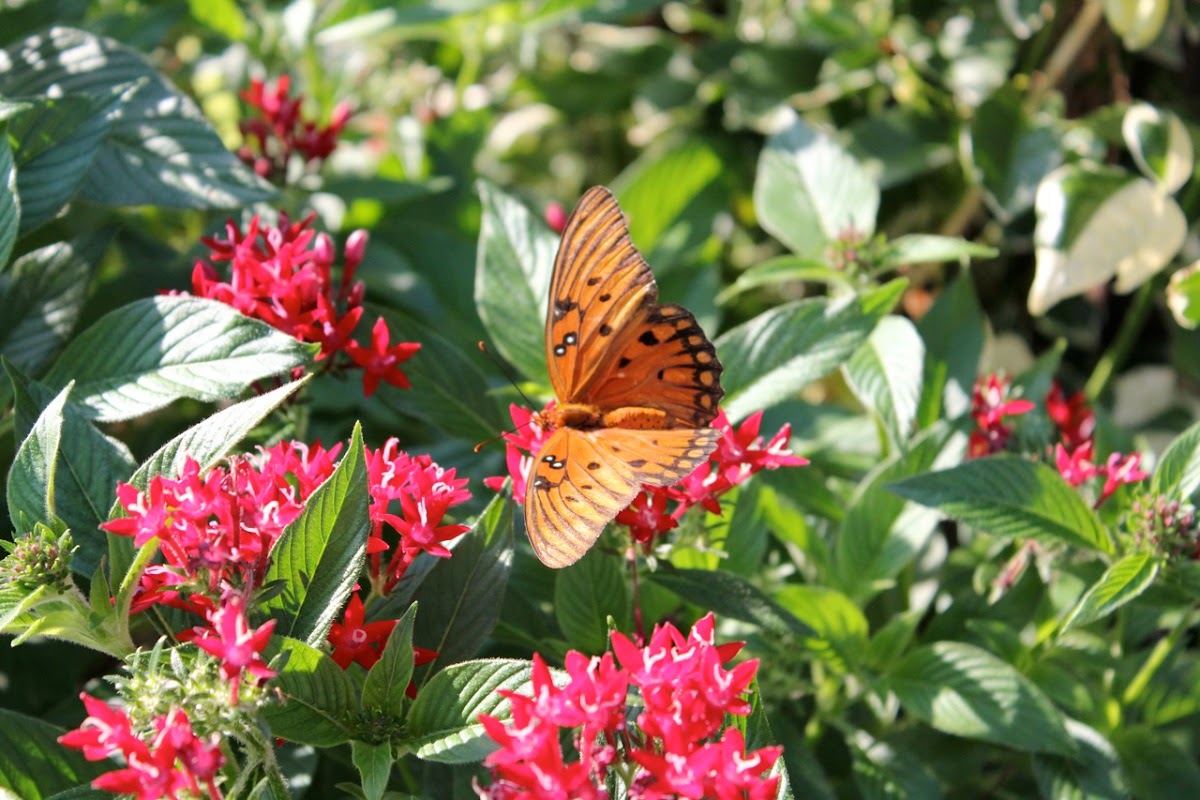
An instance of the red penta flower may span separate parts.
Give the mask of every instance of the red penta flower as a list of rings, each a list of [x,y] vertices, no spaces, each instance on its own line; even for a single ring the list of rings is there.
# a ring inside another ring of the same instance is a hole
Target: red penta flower
[[[365,623],[365,607],[359,595],[356,593],[351,596],[344,613],[342,623],[333,622],[326,638],[333,647],[331,657],[341,667],[346,670],[351,663],[357,663],[368,671],[380,658],[384,646],[398,620],[382,620],[369,623]]]
[[[399,388],[410,388],[411,384],[405,373],[398,366],[413,356],[420,348],[420,343],[404,342],[390,345],[390,333],[386,322],[381,316],[373,327],[370,347],[364,347],[355,342],[350,343],[346,348],[346,352],[355,363],[364,369],[363,386],[365,396],[371,396],[381,380]]]
[[[972,416],[978,427],[970,434],[968,448],[969,456],[978,457],[1004,451],[1012,434],[1012,428],[1004,422],[1005,417],[1016,416],[1027,413],[1035,407],[1029,400],[1008,398],[1010,384],[1006,377],[994,373],[985,377],[980,377],[973,390]]]

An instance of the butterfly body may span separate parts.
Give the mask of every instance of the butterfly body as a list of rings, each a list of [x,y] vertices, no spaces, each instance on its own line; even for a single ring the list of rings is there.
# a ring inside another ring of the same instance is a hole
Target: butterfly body
[[[546,324],[547,365],[559,405],[538,420],[553,431],[535,457],[526,483],[525,525],[536,555],[548,566],[565,567],[582,556],[614,517],[634,499],[643,485],[661,486],[675,484],[705,461],[716,446],[718,436],[709,426],[722,394],[719,379],[722,370],[713,346],[688,310],[679,305],[657,303],[657,288],[648,265],[633,246],[623,214],[609,190],[597,186],[585,193],[568,221],[554,266]]]

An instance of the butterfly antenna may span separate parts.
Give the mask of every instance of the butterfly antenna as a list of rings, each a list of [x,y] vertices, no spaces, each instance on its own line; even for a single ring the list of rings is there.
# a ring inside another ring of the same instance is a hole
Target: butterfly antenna
[[[501,372],[530,408],[534,408],[534,402],[525,394],[516,381],[507,364],[498,358],[496,354],[489,350],[483,341],[478,341],[478,347],[493,363]]]
[[[502,373],[530,408],[534,408],[534,403],[523,391],[515,380],[507,365],[488,349],[484,341],[478,341],[478,348],[485,354]],[[476,444],[473,448],[474,453],[478,453],[485,447],[497,441],[502,440],[505,434],[518,432],[519,428],[513,428]]]

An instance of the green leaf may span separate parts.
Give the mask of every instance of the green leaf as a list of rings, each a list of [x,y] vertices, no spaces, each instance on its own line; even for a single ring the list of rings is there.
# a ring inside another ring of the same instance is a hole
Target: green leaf
[[[915,753],[898,749],[887,742],[876,740],[861,729],[854,733],[850,744],[854,783],[863,800],[939,800],[943,796],[937,780],[929,773]]]
[[[978,647],[956,642],[943,641],[915,649],[886,676],[887,686],[896,694],[905,711],[944,733],[992,742],[1022,751],[1072,756],[1077,748],[1065,729],[1063,716],[1036,686],[1010,665]]]
[[[414,663],[413,634],[417,606],[412,604],[391,631],[380,658],[367,674],[362,691],[362,706],[368,712],[377,711],[388,717],[398,720],[402,719],[404,707],[407,700],[406,692],[412,677]]]
[[[121,90],[110,85],[94,98],[78,94],[38,98],[9,122],[9,136],[17,143],[14,155],[17,168],[16,183],[21,206],[21,232],[25,233],[51,220],[77,193],[111,127],[106,113],[120,98],[112,93]],[[0,72],[0,93],[12,92],[14,74]]]
[[[412,389],[390,391],[385,387],[381,387],[380,395],[387,404],[403,414],[415,416],[454,436],[477,441],[490,438],[510,423],[508,417],[493,399],[487,374],[463,353],[461,340],[457,345],[431,328],[396,314],[382,312],[396,341],[418,341],[422,349],[402,366],[412,382]]]
[[[113,767],[112,763],[104,762],[96,763],[87,761],[81,753],[64,747],[56,741],[66,730],[35,718],[6,709],[0,709],[0,789],[7,790],[23,800],[40,800],[87,783]]]
[[[482,180],[478,185],[483,211],[478,248],[475,299],[479,315],[500,354],[527,376],[541,383],[546,383],[544,329],[550,280],[558,239],[545,223],[518,200]]]
[[[781,605],[814,631],[814,635],[803,640],[803,644],[835,670],[842,673],[858,671],[867,647],[868,623],[861,611],[844,595],[833,589],[811,585],[788,585],[775,592],[774,597]]]
[[[1194,167],[1194,153],[1192,141],[1185,126],[1173,111],[1162,110],[1143,102],[1130,105],[1124,116],[1121,129],[1125,143],[1142,174],[1158,183],[1163,192],[1172,194],[1179,190],[1192,175]]]
[[[771,136],[760,156],[754,189],[755,210],[761,226],[798,256],[822,257],[826,247],[849,230],[861,237],[869,237],[874,231],[879,202],[879,189],[866,170],[827,135],[815,130],[797,117],[789,125]]]
[[[475,653],[494,628],[498,619],[513,559],[512,506],[502,495],[496,495],[471,529],[455,547],[451,558],[439,560],[414,594],[421,608],[414,630],[414,644],[438,651],[439,655],[426,672],[425,676],[445,665],[462,661]]]
[[[670,563],[679,568],[693,568],[705,570],[721,570],[748,577],[753,576],[768,546],[769,532],[766,518],[768,512],[761,494],[759,480],[735,487],[720,498],[721,513],[702,512],[702,529],[693,537],[681,537],[673,544],[670,554]]]
[[[311,375],[306,375],[298,380],[224,408],[184,431],[162,446],[141,464],[127,482],[142,490],[148,488],[150,480],[156,476],[177,476],[183,469],[188,458],[196,460],[204,471],[220,462],[228,453],[276,409],[309,382]],[[119,508],[115,503],[112,512]]]
[[[977,244],[961,238],[927,234],[907,234],[888,241],[885,252],[879,262],[879,268],[893,268],[906,265],[930,262],[962,261],[973,258],[994,258],[1000,252],[992,247]]]
[[[945,113],[912,104],[895,104],[887,108],[858,115],[844,130],[850,137],[847,143],[850,152],[877,181],[883,190],[907,183],[920,176],[954,162],[956,154],[946,134],[948,119]]]
[[[215,32],[234,42],[240,41],[245,37],[246,20],[235,0],[188,0],[189,11],[195,20],[210,30]]]
[[[1184,798],[1200,796],[1200,770],[1193,753],[1176,743],[1168,732],[1141,726],[1121,726],[1112,732],[1111,738],[1120,756],[1132,795],[1139,798],[1162,797]]]
[[[887,488],[896,480],[926,473],[948,446],[949,430],[943,425],[921,433],[907,452],[899,452],[879,465],[862,480],[847,504],[834,544],[833,585],[857,600],[864,600],[888,587],[895,576],[908,565],[925,546],[936,527],[940,514],[904,500]]]
[[[285,637],[273,636],[267,652],[279,674],[271,683],[279,691],[281,702],[268,704],[263,711],[273,735],[316,747],[332,747],[348,741],[351,734],[346,722],[359,712],[358,699],[351,679],[329,656],[298,640]],[[281,653],[287,658],[281,668],[274,659]]]
[[[1166,295],[1167,305],[1176,321],[1183,328],[1193,331],[1200,323],[1200,261],[1197,261],[1173,273],[1168,284]]]
[[[1103,4],[1106,19],[1110,28],[1122,38],[1122,42],[1127,50],[1136,51],[1147,47],[1156,41],[1165,23],[1172,4],[1169,0],[1148,0],[1148,2],[1131,2],[1127,0],[1108,0]]]
[[[1157,495],[1164,495],[1172,499],[1185,502],[1191,500],[1200,488],[1200,421],[1187,429],[1173,440],[1163,453],[1150,480],[1150,493]]]
[[[509,701],[498,694],[499,688],[531,695],[531,667],[528,661],[495,659],[464,662],[450,666],[438,673],[420,690],[407,718],[408,742],[419,758],[440,763],[458,764],[477,762],[497,747],[487,736],[477,716],[484,713],[506,722],[511,714]]]
[[[858,399],[879,417],[892,444],[898,446],[910,437],[916,417],[923,383],[924,345],[913,323],[904,317],[888,316],[883,318],[843,368],[847,381]]]
[[[678,569],[662,564],[659,570],[645,575],[648,581],[669,590],[685,600],[713,612],[719,617],[729,617],[755,625],[765,631],[778,635],[808,637],[814,636],[814,631],[790,612],[745,579],[727,572],[702,570]]]
[[[107,549],[107,537],[97,527],[109,519],[109,508],[115,504],[115,491],[118,482],[126,479],[135,466],[133,455],[123,443],[100,432],[85,418],[82,407],[67,401],[61,412],[61,442],[54,469],[53,497],[48,498],[48,506],[73,532],[78,549],[71,561],[72,570],[85,577],[91,578]],[[10,376],[21,404],[30,403],[39,407],[50,402],[52,396],[48,390],[12,370],[10,365]],[[126,540],[126,546],[132,549],[131,540]]]
[[[762,692],[756,678],[750,685],[750,694],[751,710],[744,723],[745,753],[750,753],[764,747],[776,745],[779,741],[774,734],[763,703]],[[773,768],[767,775],[780,777],[778,789],[775,795],[775,800],[790,800],[794,797],[788,770],[781,755]]]
[[[448,176],[436,176],[420,181],[397,180],[390,177],[375,175],[363,176],[348,174],[323,176],[322,191],[344,198],[367,199],[379,201],[389,206],[395,206],[427,200],[432,196],[446,192],[454,186],[454,180]]]
[[[890,489],[903,497],[926,506],[939,509],[949,516],[998,536],[1016,538],[1033,538],[1112,553],[1113,545],[1107,531],[1095,513],[1057,472],[1046,465],[1016,457],[1002,455],[968,461],[953,468],[910,478],[890,485]]]
[[[21,213],[20,201],[17,191],[17,178],[12,148],[6,134],[6,126],[0,123],[0,273],[6,267],[20,227]],[[0,297],[4,297],[7,293],[0,293]]]
[[[1151,182],[1115,168],[1090,168],[1071,164],[1054,171],[1043,180],[1036,194],[1037,222],[1033,233],[1037,265],[1028,300],[1029,313],[1040,316],[1061,300],[1100,285],[1116,275],[1114,290],[1127,293],[1161,270],[1178,253],[1187,233],[1187,221],[1177,202]]]
[[[898,300],[907,282],[899,279],[858,297],[805,300],[776,307],[721,335],[715,343],[724,369],[722,379],[725,395],[722,406],[731,420],[735,421],[786,398],[839,366],[859,348],[880,320],[884,318]]]
[[[10,271],[0,276],[0,350],[9,361],[27,373],[37,373],[63,345],[74,328],[86,298],[94,260],[99,254],[86,244],[61,242],[29,252],[17,259]]]
[[[76,380],[75,401],[88,407],[98,421],[117,421],[148,413],[184,396],[210,402],[240,394],[250,382],[282,374],[306,362],[311,348],[257,320],[245,317],[230,307],[215,301],[179,296],[162,296],[136,301],[108,313],[70,342],[43,380],[52,389],[60,389],[69,380]]]
[[[366,470],[364,464],[361,426],[356,424],[348,446],[334,473],[305,500],[303,513],[287,527],[271,551],[272,562],[264,579],[265,586],[279,581],[283,589],[268,600],[264,607],[279,621],[278,631],[315,647],[325,640],[331,624],[337,618],[350,595],[365,561],[365,548],[370,527]]]
[[[384,796],[394,761],[391,743],[371,744],[354,740],[351,744],[351,758],[361,777],[363,794],[366,800],[381,800]]]
[[[1131,796],[1125,780],[1120,761],[1113,745],[1094,729],[1069,718],[1066,722],[1067,730],[1076,745],[1076,753],[1071,757],[1038,753],[1033,756],[1032,767],[1042,797],[1051,800],[1125,800]]]
[[[1126,556],[1110,566],[1096,583],[1091,586],[1061,623],[1060,632],[1064,632],[1074,625],[1084,625],[1103,618],[1140,595],[1152,585],[1160,570],[1160,562],[1148,552],[1136,552]]]
[[[971,165],[974,178],[984,190],[984,198],[989,208],[1001,222],[1008,223],[1032,207],[1038,185],[1045,176],[1061,163],[1063,157],[1058,135],[1050,125],[1034,121],[1025,109],[1026,93],[1009,83],[994,93],[978,107],[966,135],[962,139],[965,157]]]
[[[711,218],[720,208],[707,209],[706,196],[724,173],[720,155],[703,139],[689,139],[670,149],[640,158],[624,171],[612,187],[628,220],[631,238],[660,275],[684,254],[701,245],[712,236]]]
[[[843,273],[830,267],[822,260],[793,256],[779,256],[755,265],[738,275],[737,279],[718,294],[716,300],[717,304],[726,304],[742,293],[761,287],[794,282],[806,282],[829,284],[849,289],[853,286]]]
[[[64,409],[71,387],[67,386],[43,410],[30,433],[21,443],[9,472],[6,493],[7,505],[14,530],[21,532],[31,530],[34,523],[41,522],[52,527],[55,518],[54,499],[55,474],[61,442]]]
[[[913,641],[921,618],[919,611],[910,611],[893,617],[870,638],[865,659],[867,666],[871,669],[884,672],[897,662]]]
[[[970,273],[964,272],[942,292],[929,310],[916,324],[925,346],[925,373],[924,394],[919,407],[924,411],[920,423],[929,424],[941,416],[951,420],[969,410],[986,336],[986,325]]]
[[[195,104],[150,66],[141,55],[112,40],[71,28],[57,27],[40,36],[31,37],[10,47],[7,53],[15,65],[0,89],[11,95],[44,95],[51,87],[64,94],[86,94],[100,87],[133,86],[133,91],[104,116],[110,127],[80,189],[80,196],[91,201],[111,205],[155,205],[176,208],[232,208],[275,197],[275,191],[246,167],[226,148]]]
[[[554,613],[567,642],[572,648],[588,654],[598,654],[607,650],[608,640],[607,618],[611,616],[618,620],[617,629],[626,630],[629,605],[629,594],[620,558],[596,552],[567,568],[557,571],[555,576]]]

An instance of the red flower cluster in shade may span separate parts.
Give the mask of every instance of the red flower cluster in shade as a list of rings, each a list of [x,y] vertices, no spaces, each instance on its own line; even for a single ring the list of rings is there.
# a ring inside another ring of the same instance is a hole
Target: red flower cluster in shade
[[[178,478],[155,476],[145,492],[125,483],[118,486],[117,497],[128,516],[109,521],[100,527],[114,534],[134,537],[135,546],[157,537],[164,562],[145,568],[131,609],[138,612],[158,602],[207,616],[230,588],[247,594],[261,587],[272,547],[289,524],[301,515],[306,498],[333,473],[341,443],[330,449],[285,441],[252,456],[234,457],[202,474],[199,463],[189,457]],[[454,470],[443,470],[426,455],[411,456],[399,450],[394,437],[377,450],[365,447],[372,526],[368,544],[374,578],[390,589],[421,550],[443,558],[451,552],[441,543],[468,530],[466,526],[441,524],[448,509],[467,500],[466,479],[456,479]],[[386,563],[381,556],[394,547],[394,556]],[[396,533],[394,544],[385,534],[385,526]],[[400,505],[393,514],[392,501]]]
[[[1094,506],[1099,508],[1121,485],[1142,480],[1148,476],[1140,467],[1141,453],[1128,454],[1112,453],[1103,465],[1093,464],[1094,450],[1095,413],[1087,404],[1083,392],[1077,392],[1067,397],[1056,380],[1045,398],[1047,414],[1058,429],[1061,439],[1054,447],[1055,466],[1067,482],[1077,487],[1097,477],[1104,477],[1104,482]]]
[[[1046,413],[1057,429],[1061,440],[1054,448],[1055,465],[1060,474],[1073,486],[1077,487],[1097,477],[1104,477],[1104,482],[1095,506],[1101,505],[1123,484],[1143,480],[1147,474],[1140,469],[1140,454],[1111,454],[1104,465],[1093,464],[1096,417],[1081,391],[1067,396],[1056,380],[1045,398]],[[974,388],[972,412],[977,427],[970,435],[968,451],[970,457],[985,456],[1005,450],[1013,431],[1004,418],[1025,414],[1036,407],[1029,400],[1008,400],[1009,383],[1007,378],[992,374],[978,380]]]
[[[1096,423],[1095,413],[1087,403],[1083,391],[1078,391],[1067,397],[1056,379],[1045,399],[1047,414],[1058,430],[1064,447],[1074,449],[1091,440],[1095,431]]]
[[[91,783],[94,788],[147,800],[186,798],[205,796],[213,800],[222,796],[215,779],[224,762],[224,756],[219,747],[220,737],[216,734],[206,740],[196,737],[185,710],[175,709],[154,721],[155,733],[151,741],[143,741],[133,730],[131,721],[124,711],[85,693],[80,695],[89,715],[78,728],[61,736],[58,741],[66,747],[81,750],[89,761],[99,761],[119,753],[127,767],[102,774]]]
[[[645,487],[629,506],[617,515],[616,521],[628,527],[634,540],[649,547],[655,537],[674,528],[687,511],[698,505],[713,513],[720,514],[720,497],[761,470],[804,465],[809,462],[787,450],[791,427],[787,423],[764,444],[760,434],[762,411],[756,412],[735,428],[721,410],[711,424],[722,434],[717,447],[707,461],[673,487]],[[543,422],[551,418],[552,402],[539,415],[517,405],[509,406],[516,433],[506,433],[506,464],[513,483],[513,496],[520,504],[524,501],[527,475],[532,465],[533,454],[538,453],[552,431]],[[500,490],[506,476],[496,476],[483,481],[489,488]]]
[[[321,345],[316,361],[328,360],[328,370],[354,366],[364,369],[363,392],[370,397],[381,381],[404,389],[412,385],[399,366],[420,350],[420,343],[400,342],[393,345],[387,323],[381,316],[374,324],[368,346],[351,337],[363,314],[364,285],[353,278],[366,250],[367,232],[358,229],[348,237],[343,253],[344,264],[339,282],[333,281],[334,245],[329,236],[311,230],[314,214],[294,224],[281,212],[278,226],[265,227],[255,215],[244,232],[231,221],[226,222],[225,236],[201,239],[210,250],[209,260],[196,260],[192,276],[192,294],[224,303],[299,340]],[[224,282],[214,264],[228,261],[230,277]]]
[[[1032,401],[1021,399],[1008,399],[1010,383],[1006,377],[994,373],[977,380],[973,392],[971,413],[977,427],[970,434],[968,448],[969,457],[980,457],[1004,451],[1012,434],[1012,428],[1003,421],[1005,417],[1022,415],[1034,409]]]
[[[501,689],[512,705],[512,721],[507,725],[485,714],[479,717],[488,735],[501,746],[484,761],[492,771],[493,784],[475,789],[482,798],[608,798],[605,783],[611,773],[629,777],[626,796],[635,800],[663,800],[667,798],[774,799],[780,778],[768,775],[783,750],[775,745],[746,754],[744,738],[735,726],[720,732],[726,715],[748,715],[752,707],[744,696],[757,670],[758,660],[749,660],[727,670],[724,666],[740,649],[743,643],[714,644],[714,621],[711,613],[698,621],[686,637],[668,623],[655,629],[647,646],[640,647],[618,631],[612,634],[613,653],[592,658],[571,650],[564,661],[569,681],[557,687],[543,659],[533,655],[532,697]],[[626,725],[628,688],[636,687],[643,706],[632,729]],[[580,760],[567,762],[560,741],[561,729],[576,729],[573,741]]]
[[[323,126],[303,118],[301,111],[304,95],[290,96],[290,75],[279,76],[273,85],[258,79],[252,79],[248,88],[241,92],[242,99],[258,112],[258,116],[243,120],[238,124],[246,143],[238,151],[239,158],[263,178],[277,182],[287,178],[289,162],[297,155],[309,169],[314,169],[334,151],[339,137],[351,114],[351,106],[343,101],[334,106],[329,125]]]
[[[343,669],[348,669],[351,663],[356,663],[368,670],[380,660],[384,647],[398,620],[383,620],[367,623],[365,619],[365,605],[357,593],[351,596],[344,613],[342,623],[332,623],[327,639],[333,648],[330,656]],[[413,666],[419,666],[429,663],[438,657],[438,652],[420,647],[413,647]],[[406,692],[411,697],[415,697],[415,686],[410,682]]]

